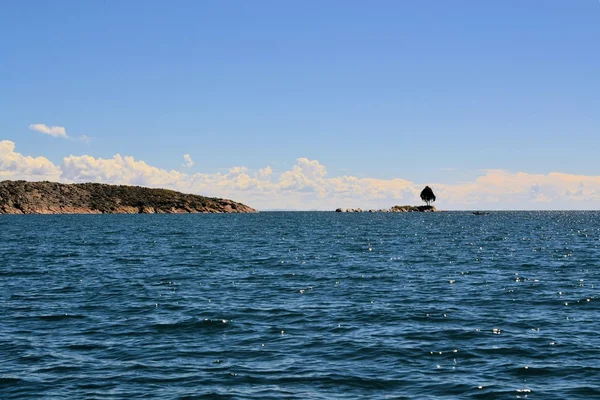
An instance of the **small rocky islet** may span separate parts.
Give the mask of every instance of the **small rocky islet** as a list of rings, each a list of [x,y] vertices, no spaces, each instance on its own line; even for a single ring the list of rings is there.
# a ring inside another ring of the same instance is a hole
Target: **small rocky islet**
[[[157,189],[137,186],[115,185],[92,183],[65,184],[53,182],[4,181],[0,183],[0,214],[139,214],[206,213],[253,213],[258,211],[244,204],[230,200],[183,193],[166,189]]]
[[[421,200],[427,204],[423,206],[400,205],[396,205],[388,209],[377,209],[363,210],[360,208],[350,208],[348,209],[338,208],[334,211],[339,212],[384,212],[400,213],[409,212],[438,212],[438,210],[430,203],[435,201],[436,197],[433,191],[430,186],[425,186],[420,195]]]
[[[349,209],[342,208],[338,208],[334,211],[339,212],[349,212],[353,213],[368,212],[389,212],[393,213],[414,212],[439,212],[435,207],[430,205],[420,206],[402,205],[404,206],[396,205],[388,209],[374,209],[364,210],[360,208],[347,208]]]

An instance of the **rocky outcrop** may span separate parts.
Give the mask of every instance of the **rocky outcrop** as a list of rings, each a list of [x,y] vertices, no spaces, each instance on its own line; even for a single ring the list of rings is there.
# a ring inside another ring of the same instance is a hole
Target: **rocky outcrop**
[[[392,212],[437,212],[438,210],[433,206],[408,206],[410,205],[401,206],[397,205],[392,207],[389,211]]]
[[[388,209],[381,209],[377,210],[371,209],[367,212],[437,212],[438,210],[433,206],[414,206],[406,205],[402,206],[396,205]],[[353,209],[354,208],[347,209],[339,208],[334,211],[339,212],[363,212],[363,210],[359,208]]]
[[[257,211],[246,205],[229,200],[182,193],[165,189],[157,189],[135,186],[113,185],[95,183],[65,184],[50,182],[4,181],[0,183],[0,214],[112,214],[163,213],[251,213]]]

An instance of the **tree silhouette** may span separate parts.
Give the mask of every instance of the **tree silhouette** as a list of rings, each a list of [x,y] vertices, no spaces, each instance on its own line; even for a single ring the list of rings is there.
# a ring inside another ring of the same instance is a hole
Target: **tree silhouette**
[[[436,197],[432,190],[429,186],[427,186],[421,191],[420,196],[420,198],[429,206],[432,201],[433,203],[436,199]]]

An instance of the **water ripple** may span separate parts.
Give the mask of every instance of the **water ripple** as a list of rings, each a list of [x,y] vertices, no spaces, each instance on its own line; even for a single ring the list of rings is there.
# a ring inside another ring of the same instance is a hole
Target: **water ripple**
[[[160,398],[171,399],[309,398],[313,399],[398,398],[557,398],[584,399],[600,397],[598,378],[600,254],[600,212],[493,212],[483,218],[460,212],[425,214],[347,214],[314,212],[310,213],[264,213],[252,215],[0,216],[0,275],[2,279],[0,341],[0,398]]]

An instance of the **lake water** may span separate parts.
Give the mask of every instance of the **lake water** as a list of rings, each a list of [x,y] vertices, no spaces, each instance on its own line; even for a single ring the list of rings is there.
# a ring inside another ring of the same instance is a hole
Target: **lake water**
[[[266,212],[240,215],[120,215],[0,216],[0,399],[117,399],[150,398],[173,399],[213,398],[234,399],[478,398],[585,399],[600,397],[600,212],[495,212],[481,217],[465,212],[388,214],[384,213]]]

